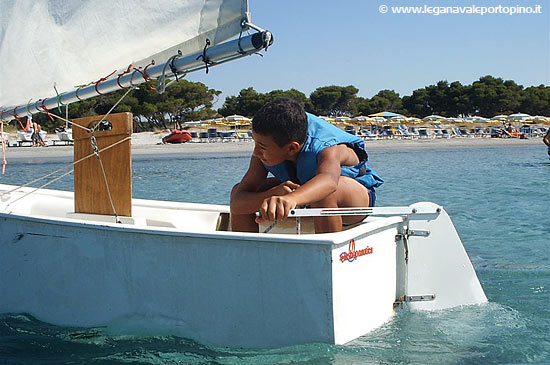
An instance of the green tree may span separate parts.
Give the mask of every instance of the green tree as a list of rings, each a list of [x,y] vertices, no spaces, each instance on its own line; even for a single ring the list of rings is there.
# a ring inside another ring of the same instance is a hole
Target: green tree
[[[399,94],[392,90],[381,90],[368,101],[369,109],[368,111],[362,111],[362,114],[366,115],[382,111],[390,111],[399,113],[402,112],[403,106],[402,100],[399,95]]]
[[[403,106],[406,110],[408,110],[411,116],[419,117],[423,117],[432,114],[432,109],[430,104],[429,95],[428,91],[425,88],[421,89],[414,90],[411,96],[404,96],[402,100]]]
[[[465,116],[473,113],[469,96],[469,86],[465,86],[457,81],[453,81],[449,86],[446,92],[447,104],[447,109],[443,113],[444,116],[451,117],[460,115]]]
[[[212,109],[214,98],[219,95],[221,91],[210,89],[202,83],[198,82],[192,82],[185,80],[180,80],[167,88],[165,93],[161,95],[161,99],[158,105],[159,110],[168,116],[170,123],[180,124],[182,122],[194,120],[207,119],[218,116],[217,111]]]
[[[266,98],[265,94],[258,93],[254,88],[250,87],[249,88],[241,90],[238,96],[226,98],[224,105],[218,111],[221,115],[226,116],[234,114],[244,115],[242,116],[252,117],[265,103]]]
[[[336,86],[332,86],[320,87],[310,94],[310,99],[312,104],[312,108],[315,113],[319,115],[323,115],[335,117],[340,116],[354,116],[357,112],[357,103],[355,102],[356,96],[359,90],[354,86]]]
[[[531,115],[537,115],[550,116],[550,87],[542,85],[525,88],[522,93],[520,110]]]
[[[501,78],[496,78],[492,76],[485,76],[474,82],[469,90],[469,94],[472,105],[473,112],[485,117],[490,117],[499,114],[509,114],[519,110],[521,93],[523,87],[510,80],[505,81]]]

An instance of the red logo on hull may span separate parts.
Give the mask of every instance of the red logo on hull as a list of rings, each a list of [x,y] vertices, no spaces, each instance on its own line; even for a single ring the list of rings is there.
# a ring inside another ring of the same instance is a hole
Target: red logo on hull
[[[347,261],[349,262],[353,262],[359,257],[366,255],[372,254],[373,252],[373,248],[369,246],[363,249],[357,251],[355,248],[355,241],[351,240],[349,244],[348,251],[349,252],[342,252],[340,255],[340,261],[343,262]]]

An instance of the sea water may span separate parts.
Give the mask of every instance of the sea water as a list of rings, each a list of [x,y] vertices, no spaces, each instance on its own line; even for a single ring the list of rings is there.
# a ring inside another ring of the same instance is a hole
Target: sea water
[[[206,346],[189,339],[173,336],[143,336],[113,335],[101,327],[92,329],[60,327],[41,322],[26,314],[0,314],[0,363],[115,363],[188,364],[354,364],[377,363],[550,363],[550,165],[545,146],[541,146],[392,150],[375,150],[370,152],[370,164],[387,181],[377,192],[377,206],[405,205],[420,201],[432,201],[444,206],[449,213],[462,239],[489,300],[488,304],[462,307],[432,312],[414,312],[401,310],[384,326],[346,345],[309,344],[275,349],[231,349]],[[133,188],[135,197],[166,200],[227,204],[230,190],[247,169],[249,157],[239,154],[230,156],[209,154],[200,156],[141,157],[133,161]],[[8,166],[8,174],[0,177],[0,183],[21,184],[65,164],[37,158],[31,161],[11,160]],[[72,190],[72,178],[68,176],[51,185],[52,188]]]

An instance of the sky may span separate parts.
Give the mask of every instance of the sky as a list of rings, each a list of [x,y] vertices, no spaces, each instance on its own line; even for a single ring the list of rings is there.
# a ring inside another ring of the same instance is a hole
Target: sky
[[[390,89],[402,96],[411,95],[414,90],[445,80],[470,84],[486,74],[513,81],[524,86],[550,85],[550,0],[501,0],[495,1],[427,0],[248,0],[253,23],[274,33],[274,43],[262,57],[255,55],[214,68],[206,75],[203,70],[187,76],[187,80],[204,82],[208,87],[223,91],[214,107],[221,107],[226,96],[237,95],[241,89],[251,87],[262,93],[277,89],[296,89],[308,95],[318,87],[333,85],[343,86],[352,85],[359,89],[358,96],[370,98],[381,90]],[[541,14],[447,14],[433,15],[439,7],[458,6],[467,7],[478,6],[477,11],[509,11],[505,8],[519,5],[541,11]],[[425,6],[433,14],[392,14],[392,6]]]

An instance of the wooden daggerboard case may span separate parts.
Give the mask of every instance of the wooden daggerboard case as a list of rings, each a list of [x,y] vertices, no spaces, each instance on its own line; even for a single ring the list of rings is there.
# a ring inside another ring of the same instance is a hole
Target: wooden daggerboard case
[[[131,208],[132,192],[131,145],[130,137],[133,127],[131,113],[118,113],[107,116],[100,126],[94,133],[99,151],[109,146],[128,138],[129,139],[99,153],[104,168],[113,202],[117,215],[122,216],[132,216]],[[98,159],[95,155],[74,165],[74,170],[75,213],[87,213],[92,214],[115,215],[109,198],[104,176]],[[93,149],[90,142],[90,132],[73,125],[74,151],[74,162],[93,153]],[[74,119],[73,123],[90,129],[101,120],[103,116],[89,117]]]

